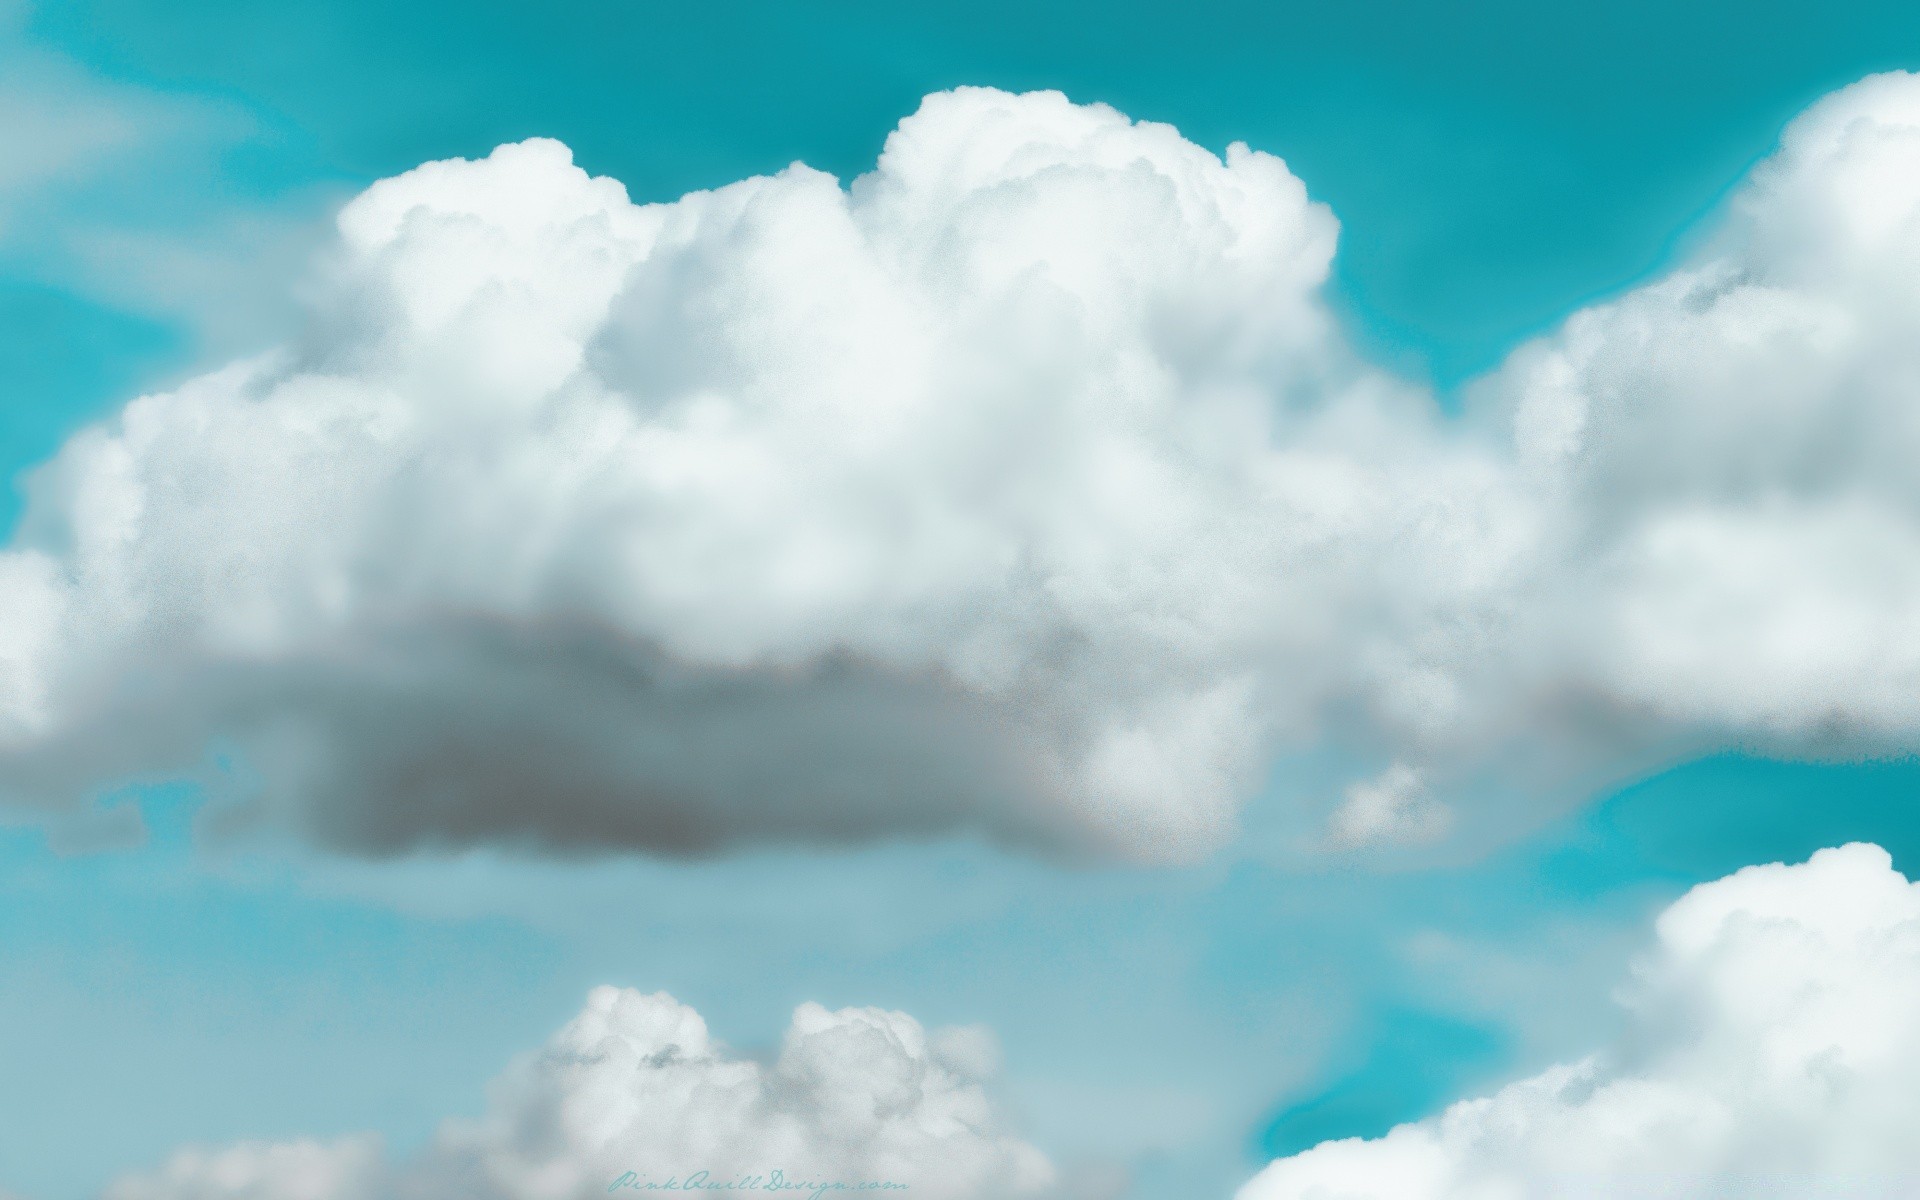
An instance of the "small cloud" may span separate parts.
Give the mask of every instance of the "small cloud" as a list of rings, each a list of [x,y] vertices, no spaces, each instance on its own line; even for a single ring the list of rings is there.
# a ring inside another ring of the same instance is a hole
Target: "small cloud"
[[[1342,802],[1329,818],[1328,836],[1331,846],[1348,850],[1380,845],[1428,843],[1442,838],[1452,826],[1452,811],[1429,792],[1421,772],[1404,764],[1396,763],[1376,777],[1353,784],[1347,790]]]

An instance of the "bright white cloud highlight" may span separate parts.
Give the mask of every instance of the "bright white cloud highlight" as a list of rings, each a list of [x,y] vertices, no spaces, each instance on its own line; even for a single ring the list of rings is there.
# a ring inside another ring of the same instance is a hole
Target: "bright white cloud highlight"
[[[1920,1145],[1911,1137],[1920,1109],[1913,1083],[1920,1067],[1920,886],[1906,881],[1879,847],[1857,844],[1821,852],[1804,864],[1753,867],[1694,889],[1658,918],[1654,949],[1639,965],[1624,998],[1631,1021],[1625,1037],[1602,1053],[1509,1086],[1488,1098],[1462,1101],[1430,1120],[1398,1127],[1381,1139],[1331,1142],[1271,1165],[1238,1193],[1241,1200],[1896,1200],[1920,1190]]]
[[[584,1010],[537,1052],[516,1062],[495,1082],[483,1117],[446,1122],[430,1147],[410,1162],[391,1162],[373,1137],[185,1149],[154,1170],[122,1177],[107,1188],[103,1200],[576,1200],[609,1194],[609,1185],[631,1171],[635,1183],[681,1181],[702,1170],[713,1183],[780,1172],[786,1181],[906,1183],[906,1195],[942,1200],[987,1200],[1055,1195],[1056,1171],[1038,1151],[1004,1132],[981,1084],[996,1068],[992,1035],[974,1027],[927,1031],[906,1014],[869,1008],[830,1012],[813,1003],[798,1008],[776,1058],[764,1064],[713,1041],[700,1015],[669,997],[603,986],[592,993]]]
[[[106,782],[238,751],[229,818],[289,825],[334,848],[377,853],[462,844],[700,852],[752,840],[837,840],[979,828],[1005,841],[1153,859],[1189,858],[1223,842],[1277,751],[1327,751],[1356,765],[1332,841],[1418,840],[1504,822],[1471,803],[1478,794],[1547,795],[1678,752],[1756,741],[1790,752],[1905,750],[1920,740],[1920,507],[1904,466],[1920,448],[1909,401],[1920,375],[1920,81],[1896,74],[1867,80],[1810,110],[1740,194],[1718,241],[1673,276],[1575,317],[1480,385],[1464,419],[1354,360],[1320,300],[1336,224],[1277,159],[1236,146],[1223,158],[1107,108],[971,88],[929,97],[851,188],[804,167],[646,206],[539,140],[381,181],[342,211],[331,278],[302,337],[276,351],[135,402],[37,474],[28,522],[0,567],[0,787],[17,800],[61,809]]]

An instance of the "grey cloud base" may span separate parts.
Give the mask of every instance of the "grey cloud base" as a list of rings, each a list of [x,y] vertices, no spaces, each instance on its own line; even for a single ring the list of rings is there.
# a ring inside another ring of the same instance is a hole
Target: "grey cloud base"
[[[232,662],[169,674],[169,685],[194,697],[192,708],[177,710],[172,689],[143,703],[130,696],[59,741],[16,756],[9,768],[16,787],[49,809],[106,775],[168,772],[200,779],[220,801],[206,816],[216,832],[276,822],[331,850],[378,856],[487,843],[565,855],[636,846],[667,855],[699,856],[754,841],[839,843],[871,836],[872,830],[928,835],[979,826],[1035,848],[1058,847],[1069,833],[1010,801],[1032,790],[1010,749],[1025,737],[1009,718],[956,688],[832,658],[794,668],[722,668],[681,662],[605,628],[447,619],[268,665]],[[209,729],[218,729],[230,753],[223,765],[199,757]]]
[[[1337,226],[1279,160],[1236,145],[1223,157],[1103,107],[970,88],[930,97],[851,187],[803,167],[650,206],[577,169],[558,143],[533,141],[379,182],[345,208],[309,322],[286,346],[131,404],[34,474],[27,517],[0,567],[0,795],[57,815],[121,780],[215,763],[223,821],[265,822],[357,854],[498,843],[551,852],[708,853],[759,840],[832,842],[974,830],[1016,845],[1148,860],[1190,859],[1224,843],[1279,754],[1326,752],[1351,766],[1346,793],[1323,804],[1333,845],[1429,840],[1516,822],[1480,795],[1551,797],[1671,755],[1739,743],[1794,753],[1906,752],[1920,737],[1920,505],[1908,473],[1920,433],[1909,417],[1920,358],[1920,79],[1889,74],[1835,94],[1798,120],[1732,204],[1719,239],[1675,275],[1573,317],[1478,386],[1462,418],[1356,358],[1321,301]]]

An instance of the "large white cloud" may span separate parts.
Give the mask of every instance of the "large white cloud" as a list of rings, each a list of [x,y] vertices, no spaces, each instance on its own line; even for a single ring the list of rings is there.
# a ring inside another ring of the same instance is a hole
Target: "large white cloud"
[[[714,1042],[699,1014],[665,995],[605,987],[593,991],[584,1010],[537,1052],[518,1061],[494,1083],[484,1116],[446,1122],[429,1147],[407,1161],[393,1162],[373,1136],[183,1149],[159,1167],[119,1178],[104,1191],[104,1200],[575,1200],[608,1194],[615,1182],[631,1176],[618,1194],[646,1194],[672,1182],[807,1197],[806,1188],[774,1188],[774,1183],[845,1185],[832,1196],[865,1184],[905,1185],[904,1193],[936,1200],[994,1200],[1058,1195],[1058,1174],[1042,1153],[1007,1133],[981,1085],[997,1068],[992,1035],[974,1027],[927,1031],[906,1014],[869,1008],[830,1012],[813,1003],[798,1008],[776,1058],[763,1063]]]
[[[1522,351],[1489,388],[1513,415],[1518,466],[1561,503],[1561,542],[1579,556],[1558,583],[1591,599],[1557,606],[1586,624],[1585,672],[1606,694],[1672,721],[1711,723],[1751,735],[1859,734],[1911,748],[1920,720],[1920,641],[1911,634],[1920,611],[1920,489],[1910,468],[1920,437],[1920,78],[1897,74],[1875,77],[1824,100],[1798,119],[1734,201],[1721,232],[1697,262],[1616,302],[1574,316],[1556,336]]]
[[[1894,74],[1835,95],[1800,120],[1738,198],[1721,238],[1674,276],[1576,317],[1478,387],[1464,419],[1355,360],[1320,300],[1336,226],[1277,159],[1236,146],[1223,158],[1105,108],[976,89],[931,96],[851,189],[804,167],[645,207],[541,140],[387,179],[350,204],[312,321],[292,345],[134,403],[38,473],[21,538],[0,562],[0,790],[54,808],[109,780],[236,752],[234,817],[289,823],[330,846],[381,853],[434,843],[701,851],[751,839],[841,839],[974,828],[1011,841],[1153,858],[1190,857],[1222,842],[1276,751],[1331,749],[1358,773],[1331,831],[1339,844],[1470,831],[1445,805],[1506,775],[1534,795],[1673,752],[1734,741],[1849,752],[1914,746],[1920,693],[1920,509],[1900,467],[1913,453],[1920,337],[1920,82]]]
[[[116,773],[191,763],[211,736],[239,744],[270,805],[335,845],[377,849],[482,839],[697,850],[747,836],[831,838],[979,825],[1005,837],[1160,855],[1217,843],[1259,771],[1277,703],[1307,721],[1348,672],[1318,644],[1375,585],[1380,546],[1438,522],[1484,472],[1433,452],[1416,402],[1341,352],[1316,297],[1333,249],[1334,223],[1276,159],[1235,147],[1223,161],[1160,127],[1058,97],[968,90],[930,97],[851,192],[806,167],[643,208],[542,140],[380,182],[344,210],[332,284],[303,341],[129,406],[114,424],[79,435],[37,478],[20,545],[0,562],[11,619],[0,647],[0,697],[15,791],[60,798]]]
[[[1904,879],[1879,847],[1857,844],[1820,852],[1805,864],[1752,867],[1693,890],[1659,916],[1654,950],[1640,963],[1624,996],[1630,1021],[1625,1035],[1612,1048],[1369,1140],[1332,1141],[1271,1165],[1240,1192],[1238,1200],[1896,1200],[1920,1193],[1920,1145],[1911,1134],[1920,1119],[1920,1022],[1920,886]]]

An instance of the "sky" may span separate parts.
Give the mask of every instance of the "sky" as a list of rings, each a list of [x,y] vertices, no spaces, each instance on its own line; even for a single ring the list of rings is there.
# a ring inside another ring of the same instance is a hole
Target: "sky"
[[[685,1025],[682,1010],[638,999],[608,1017],[601,985],[669,993],[727,1045],[700,1068],[816,1081],[847,1061],[785,1030],[807,1002],[989,1032],[999,1066],[891,1026],[926,1124],[991,1102],[1005,1137],[944,1142],[940,1187],[1012,1196],[1048,1170],[1075,1196],[1298,1196],[1336,1138],[1375,1138],[1609,1045],[1657,1044],[1714,964],[1688,932],[1721,904],[1802,912],[1919,867],[1905,459],[1915,184],[1912,96],[1851,91],[1782,134],[1810,106],[1876,72],[1920,69],[1920,14],[1909,5],[1116,5],[152,4],[0,5],[0,443],[13,556],[0,565],[0,1079],[0,1197],[212,1196],[177,1150],[375,1134],[432,1189],[482,1161],[510,1195],[511,1117],[585,1082],[508,1065],[604,1021]],[[351,1147],[288,1170],[339,1189],[256,1194],[336,1200],[383,1194]],[[639,487],[574,465],[606,445],[682,464]],[[1730,278],[1773,289],[1719,325],[1688,322]],[[1763,878],[1733,873],[1852,842],[1885,847]],[[925,1155],[910,1121],[847,1171]],[[986,166],[1010,123],[1052,166]],[[1005,584],[983,565],[1012,541],[1045,584]],[[1897,131],[1863,150],[1830,129],[1855,109]],[[1632,961],[1669,983],[1640,1008],[1616,1002]],[[733,1113],[737,1140],[778,1149],[785,1131]],[[951,89],[1054,90],[1095,110]],[[1472,440],[1518,411],[1517,452]],[[1625,1058],[1647,1077],[1697,1084],[1665,1058]],[[1429,1139],[1470,1173],[1484,1143]]]

